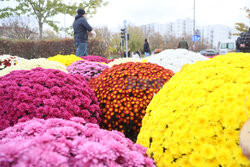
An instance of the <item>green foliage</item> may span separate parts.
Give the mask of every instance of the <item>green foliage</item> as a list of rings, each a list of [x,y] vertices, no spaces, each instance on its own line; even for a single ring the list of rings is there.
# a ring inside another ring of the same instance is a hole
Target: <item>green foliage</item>
[[[143,34],[143,33],[139,27],[133,26],[129,26],[128,28],[128,32],[130,35],[129,44],[128,42],[129,46],[128,46],[132,52],[134,52],[138,50],[142,50],[143,49],[143,45],[145,40],[145,38]]]
[[[235,23],[235,27],[238,31],[243,32],[247,32],[249,28],[248,26],[243,23]]]
[[[238,30],[240,33],[236,33],[232,35],[236,35],[239,36],[240,34],[241,33],[247,32],[249,28],[249,26],[248,26],[244,23],[235,23],[235,27],[237,31]],[[249,20],[250,22],[250,9],[246,7],[242,9],[247,13],[247,17]]]
[[[15,7],[8,7],[1,9],[0,10],[0,18],[4,18],[16,15],[21,16],[19,15],[35,16],[37,20],[39,25],[40,35],[40,39],[42,39],[42,34],[43,24],[45,23],[52,27],[57,33],[59,29],[59,28],[55,21],[50,20],[56,15],[61,13],[64,14],[68,14],[72,16],[75,15],[78,8],[84,8],[88,14],[89,17],[96,13],[96,9],[99,7],[107,5],[107,2],[103,2],[103,0],[97,0],[81,1],[81,3],[69,3],[67,4],[62,1],[64,0],[14,0],[19,4]],[[0,3],[7,2],[10,0],[2,0],[0,1],[4,1]]]
[[[120,53],[120,44],[121,40],[120,35],[119,33],[116,33],[112,35],[112,38],[111,43],[109,48],[109,52],[113,55],[119,55]]]

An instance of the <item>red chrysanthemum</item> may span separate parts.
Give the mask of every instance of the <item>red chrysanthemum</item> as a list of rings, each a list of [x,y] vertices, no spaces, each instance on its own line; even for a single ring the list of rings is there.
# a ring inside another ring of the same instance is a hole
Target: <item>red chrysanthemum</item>
[[[159,90],[174,74],[172,71],[164,68],[155,64],[147,63],[135,63],[131,62],[122,64],[118,65],[115,65],[110,69],[105,70],[100,76],[92,80],[91,81],[91,86],[94,90],[99,101],[101,110],[103,114],[102,122],[100,126],[109,130],[118,130],[124,133],[125,135],[133,140],[135,139],[138,133],[141,126],[141,120],[145,114],[146,108],[150,102],[153,97]]]

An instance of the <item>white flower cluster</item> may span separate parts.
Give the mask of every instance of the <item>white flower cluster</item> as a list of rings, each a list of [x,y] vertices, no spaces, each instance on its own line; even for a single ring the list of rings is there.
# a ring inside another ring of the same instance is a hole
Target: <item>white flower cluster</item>
[[[197,61],[202,61],[207,60],[209,59],[203,56],[199,53],[192,52],[185,49],[167,49],[169,50],[165,50],[155,55],[153,55],[147,58],[147,62],[157,64],[167,69],[169,69],[173,71],[175,73],[180,71],[182,67],[186,64],[192,64],[196,62]]]
[[[0,70],[2,70],[6,68],[7,67],[13,66],[17,64],[17,57],[16,56],[6,55],[0,55]]]
[[[109,67],[113,67],[112,66],[124,63],[131,62],[140,62],[142,61],[138,58],[118,58],[120,59],[116,59],[108,64]]]
[[[19,58],[18,60],[18,64],[15,66],[11,66],[4,69],[0,71],[0,76],[3,76],[10,73],[11,71],[18,70],[30,70],[34,68],[39,67],[46,69],[55,69],[60,70],[66,73],[68,73],[65,66],[62,64],[58,62],[52,61],[50,61],[44,58],[34,59],[26,60],[28,59]]]

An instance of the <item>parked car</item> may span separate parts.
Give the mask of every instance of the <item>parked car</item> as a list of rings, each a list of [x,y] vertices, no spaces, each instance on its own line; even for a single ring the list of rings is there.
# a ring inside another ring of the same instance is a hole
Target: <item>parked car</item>
[[[229,52],[232,52],[236,51],[236,44],[235,40],[231,40],[233,39],[230,40],[222,41],[218,43],[219,48],[218,46],[219,54],[222,55],[223,55]]]
[[[211,58],[219,54],[216,50],[212,49],[208,49],[200,51],[200,55],[201,54],[207,57]]]

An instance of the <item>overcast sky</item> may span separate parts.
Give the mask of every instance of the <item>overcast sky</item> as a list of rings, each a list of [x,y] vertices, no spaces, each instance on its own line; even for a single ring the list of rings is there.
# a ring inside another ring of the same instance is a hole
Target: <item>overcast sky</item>
[[[127,20],[128,23],[136,26],[145,24],[154,23],[165,23],[177,20],[178,19],[184,19],[188,17],[193,19],[194,5],[194,0],[104,0],[110,3],[106,6],[98,9],[97,14],[87,21],[93,26],[107,26],[113,31],[118,31],[123,24],[123,20]],[[234,27],[235,22],[243,22],[246,24],[250,25],[250,23],[246,17],[246,12],[242,11],[241,8],[246,7],[250,7],[250,0],[196,0],[196,26],[219,24],[225,25],[230,27]],[[59,21],[61,26],[68,26],[72,25],[74,18],[70,16],[65,16],[61,15],[54,18],[54,20]],[[12,4],[6,2],[0,2],[0,6],[7,6]],[[75,0],[65,0],[65,2],[71,2]]]
[[[100,25],[106,25],[113,29],[122,25],[125,19],[130,23],[137,25],[141,25],[151,23],[164,23],[177,20],[178,19],[184,19],[188,17],[193,19],[194,0],[108,0],[109,4],[105,7],[98,9],[97,14],[93,16],[93,18],[88,20],[90,23],[97,26]],[[250,7],[250,0],[195,0],[196,4],[196,19],[198,26],[201,25],[221,24],[233,27],[235,22],[242,21],[249,25],[249,21],[247,21],[246,17],[246,13],[240,9],[246,6]]]

